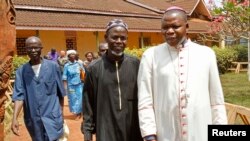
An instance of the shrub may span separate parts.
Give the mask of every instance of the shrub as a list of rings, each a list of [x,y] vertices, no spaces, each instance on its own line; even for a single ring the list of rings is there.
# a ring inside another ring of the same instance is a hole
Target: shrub
[[[134,56],[140,59],[142,56],[143,52],[149,48],[151,47],[136,48],[130,49],[128,47],[125,49],[125,53],[130,54],[128,55]]]
[[[22,65],[29,61],[29,58],[26,56],[19,56],[15,55],[13,58],[13,68],[11,76],[11,79],[15,79],[15,73],[18,68]]]
[[[220,74],[224,74],[228,69],[231,65],[231,61],[232,62],[237,60],[237,53],[238,55],[237,51],[233,50],[234,49],[224,48],[224,49],[216,47],[215,45],[214,47],[211,48],[215,51],[215,53],[217,58],[217,62],[219,71]]]
[[[247,51],[245,51],[245,48],[241,46],[237,46],[236,48],[227,48],[221,49],[223,48],[219,48],[216,46],[212,47],[212,48],[215,52],[217,58],[217,62],[219,71],[220,74],[224,74],[228,69],[231,65],[231,62],[236,61],[241,61],[241,60],[246,58],[247,60]],[[131,49],[127,48],[125,49],[125,53],[130,54],[128,55],[134,56],[140,59],[144,51],[151,47],[145,47],[143,48],[135,48]]]
[[[244,46],[240,45],[235,45],[230,47],[231,49],[236,51],[237,53],[237,57],[236,61],[241,62],[247,62],[248,60],[248,48]]]

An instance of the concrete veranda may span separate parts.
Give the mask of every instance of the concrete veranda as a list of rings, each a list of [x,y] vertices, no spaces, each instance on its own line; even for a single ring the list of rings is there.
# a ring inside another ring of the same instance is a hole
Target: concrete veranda
[[[75,120],[73,114],[72,115],[69,111],[68,101],[67,97],[65,97],[64,112],[64,119],[65,119],[70,131],[68,141],[83,141],[84,139],[84,137],[82,133],[81,132],[80,128],[82,120],[83,119],[77,120]],[[20,136],[16,136],[12,133],[6,141],[32,141],[26,128],[24,124],[22,115],[20,115],[19,118],[20,127],[20,131],[21,135]]]

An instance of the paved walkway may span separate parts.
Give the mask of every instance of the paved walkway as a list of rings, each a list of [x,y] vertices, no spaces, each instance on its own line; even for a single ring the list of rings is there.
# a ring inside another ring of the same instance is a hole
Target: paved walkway
[[[80,128],[82,120],[82,119],[76,121],[74,118],[74,116],[69,112],[68,101],[67,97],[65,97],[64,113],[64,117],[66,121],[69,128],[70,132],[69,136],[68,141],[83,141],[84,139],[84,137],[82,133],[81,132]],[[20,118],[19,123],[21,124],[20,129],[21,136],[15,136],[12,132],[8,140],[9,141],[32,141],[25,126],[22,118]]]

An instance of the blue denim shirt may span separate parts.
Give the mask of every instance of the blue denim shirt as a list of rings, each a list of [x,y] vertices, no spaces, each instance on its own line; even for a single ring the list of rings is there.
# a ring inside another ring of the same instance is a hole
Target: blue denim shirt
[[[44,127],[48,136],[49,140],[55,140],[59,138],[63,132],[63,117],[60,104],[58,97],[64,97],[66,93],[65,92],[63,86],[60,69],[59,70],[59,65],[55,62],[48,60],[44,59],[41,65],[41,69],[38,77],[36,77],[31,65],[27,63],[20,67],[16,72],[16,77],[14,86],[14,90],[12,98],[13,101],[24,101],[23,109],[24,107],[24,118],[25,124],[33,140],[38,141],[43,141],[44,137],[45,131],[41,130],[42,125]]]

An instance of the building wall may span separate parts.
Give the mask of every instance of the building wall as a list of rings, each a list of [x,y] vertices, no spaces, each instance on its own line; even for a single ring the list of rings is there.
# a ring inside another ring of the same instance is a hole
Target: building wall
[[[34,30],[17,30],[16,33],[16,38],[26,38],[30,36],[35,36],[36,35],[36,31]],[[17,50],[15,50],[15,54],[17,54]],[[17,41],[16,44],[18,43]]]
[[[30,36],[34,36],[38,35],[41,39],[43,44],[42,56],[46,55],[51,49],[51,48],[55,48],[58,52],[61,50],[66,50],[66,38],[73,35],[69,35],[64,32],[66,31],[53,31],[43,30],[39,31],[31,30],[17,30],[17,38],[26,38]],[[73,36],[76,36],[76,44],[80,59],[85,60],[85,53],[91,51],[97,54],[98,48],[98,44],[101,42],[105,42],[104,36],[105,32],[82,31],[77,31]],[[150,38],[151,44],[152,45],[156,45],[161,43],[165,41],[164,40],[163,37],[161,33],[154,33],[150,32],[146,33],[133,32],[129,32],[127,45],[130,49],[135,48],[139,48],[140,42],[139,38],[142,37],[146,38]]]
[[[91,51],[91,52],[95,52],[97,51],[96,48],[96,37],[94,33],[95,32],[77,32],[77,50],[79,54],[79,58],[82,60],[85,60],[85,53]]]
[[[139,40],[138,42],[140,35],[140,33],[136,32],[129,32],[128,37],[127,47],[131,49],[134,48],[138,48],[139,46]]]
[[[43,31],[39,31],[39,36],[42,41],[43,45],[43,47],[42,54],[45,55],[53,48],[56,49],[57,52],[60,52],[60,50],[66,50],[66,45],[64,33],[63,31],[45,31],[41,30]]]
[[[129,32],[128,39],[127,47],[131,48],[129,49],[136,48],[140,48],[140,39],[141,37],[146,38],[150,38],[150,46],[157,45],[165,41],[164,40],[164,39],[161,33],[146,32],[146,33],[133,32]],[[146,46],[145,43],[144,46]]]
[[[149,32],[145,33],[143,33],[143,36],[146,37],[151,37],[151,44],[152,46],[160,44],[164,42],[165,42],[163,35],[159,32],[155,33]]]

